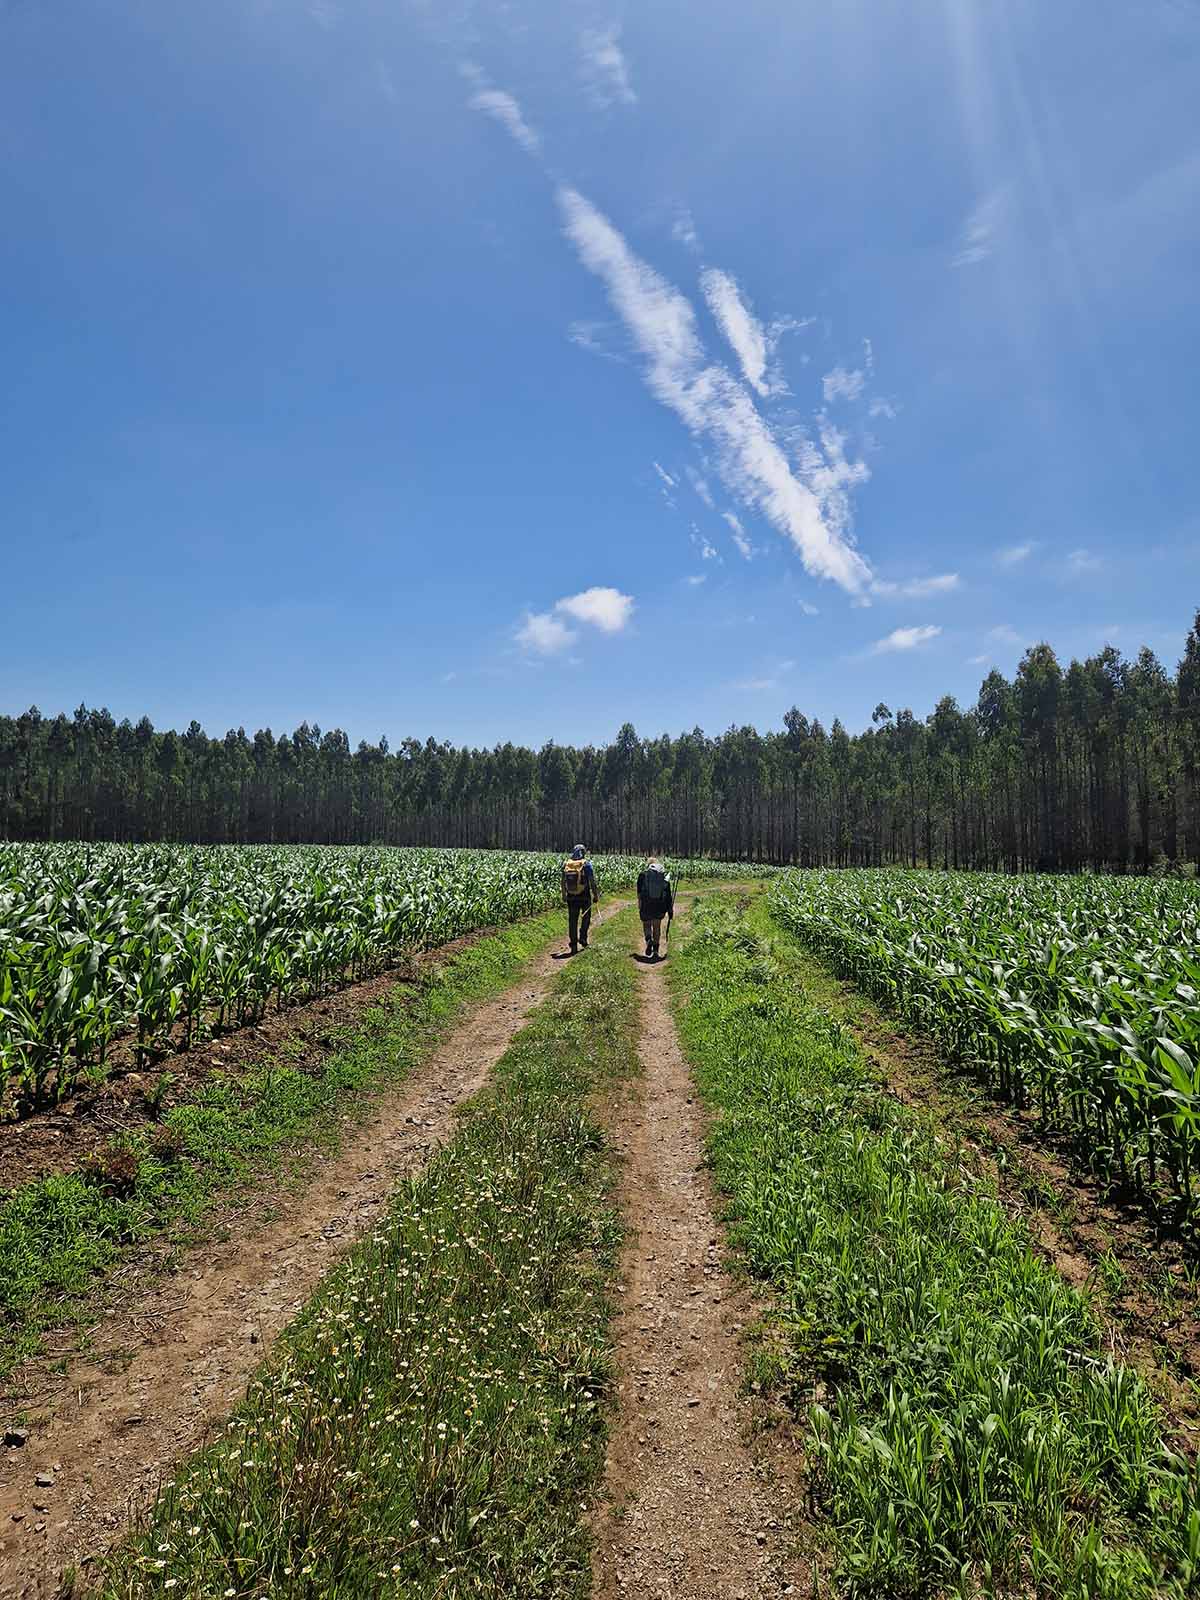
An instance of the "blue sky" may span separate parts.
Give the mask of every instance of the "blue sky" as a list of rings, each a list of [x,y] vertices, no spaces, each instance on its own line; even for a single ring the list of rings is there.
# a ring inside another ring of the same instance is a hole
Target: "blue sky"
[[[1011,672],[1026,642],[1047,638],[1063,656],[1148,643],[1173,667],[1200,597],[1197,445],[1200,9],[1194,1],[854,0],[821,8],[783,0],[506,0],[206,0],[0,0],[0,347],[4,352],[0,511],[4,574],[0,709],[70,710],[81,700],[163,725],[344,726],[353,737],[600,741],[629,718],[645,733],[778,722],[787,705],[861,728],[880,698],[925,714],[945,691],[970,704],[991,661]]]

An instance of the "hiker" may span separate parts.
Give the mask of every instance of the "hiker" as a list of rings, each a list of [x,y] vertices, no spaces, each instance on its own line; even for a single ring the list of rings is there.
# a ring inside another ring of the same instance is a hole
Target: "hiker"
[[[575,954],[580,947],[587,948],[593,903],[598,904],[600,898],[594,869],[583,845],[577,845],[564,863],[562,873],[562,895],[568,909],[570,953]]]
[[[646,944],[645,953],[648,958],[658,959],[662,920],[673,917],[673,892],[669,877],[662,864],[657,858],[651,857],[637,879],[637,896]]]

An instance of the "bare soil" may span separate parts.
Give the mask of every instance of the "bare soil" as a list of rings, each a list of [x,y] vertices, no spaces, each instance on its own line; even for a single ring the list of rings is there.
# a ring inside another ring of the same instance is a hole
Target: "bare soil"
[[[1074,1287],[1087,1289],[1105,1324],[1105,1341],[1117,1359],[1144,1372],[1167,1409],[1175,1445],[1193,1454],[1200,1443],[1200,1404],[1194,1384],[1200,1380],[1200,1284],[1194,1243],[1157,1221],[1138,1200],[1120,1195],[1073,1158],[1067,1141],[1044,1129],[1034,1113],[990,1098],[970,1073],[945,1061],[931,1042],[912,1033],[873,1004],[849,983],[822,969],[840,998],[835,1008],[852,1029],[885,1087],[899,1098],[922,1109],[960,1145],[973,1165],[993,1179],[1007,1210],[1025,1219],[1035,1246]]]
[[[0,1450],[0,1600],[56,1596],[64,1570],[93,1561],[149,1501],[176,1460],[205,1441],[225,1418],[270,1346],[327,1271],[380,1216],[399,1177],[413,1171],[452,1133],[455,1111],[480,1088],[554,975],[554,954],[548,948],[530,964],[520,983],[475,1010],[408,1080],[373,1103],[368,1119],[351,1125],[336,1155],[317,1157],[302,1189],[276,1178],[249,1198],[238,1195],[226,1207],[224,1236],[209,1240],[156,1274],[144,1262],[129,1270],[86,1355],[55,1376],[43,1362],[24,1369],[0,1404],[8,1415],[37,1413],[24,1446]],[[602,916],[622,909],[618,901],[605,904]]]
[[[695,1096],[668,1004],[663,967],[638,960],[642,981],[641,1081],[628,1099],[607,1113],[613,1144],[624,1157],[618,1197],[630,1234],[621,1274],[622,1306],[614,1326],[618,1371],[618,1411],[607,1453],[603,1502],[594,1516],[594,1600],[746,1600],[808,1590],[811,1563],[800,1551],[796,1515],[803,1503],[802,1462],[785,1429],[772,1429],[762,1407],[741,1393],[745,1357],[740,1335],[757,1314],[750,1294],[724,1270],[719,1208],[705,1164],[706,1115]]]

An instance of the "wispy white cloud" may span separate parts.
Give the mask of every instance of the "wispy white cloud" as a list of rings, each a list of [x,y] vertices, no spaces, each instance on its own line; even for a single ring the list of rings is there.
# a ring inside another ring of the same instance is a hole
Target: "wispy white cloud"
[[[930,625],[897,628],[873,645],[871,654],[880,654],[913,650],[939,636],[943,630],[938,626]]]
[[[491,85],[485,73],[475,63],[465,62],[460,65],[461,75],[476,86],[476,92],[468,102],[469,107],[490,117],[506,130],[516,143],[529,154],[538,155],[541,151],[541,138],[526,121],[520,105],[514,96]]]
[[[956,572],[939,575],[896,582],[892,581],[876,580],[871,583],[871,593],[886,598],[921,599],[951,593],[960,588],[962,582]]]
[[[995,236],[1003,215],[1006,201],[1006,192],[1000,188],[983,198],[969,215],[961,233],[958,249],[952,258],[951,264],[955,269],[977,264],[990,256],[994,248]]]
[[[1017,567],[1027,561],[1037,547],[1034,541],[1029,541],[1006,547],[997,551],[995,558],[998,565],[1007,568]]]
[[[882,396],[876,396],[869,402],[868,415],[872,418],[883,417],[889,420],[894,420],[898,414],[898,410],[894,403]]]
[[[794,659],[780,659],[769,664],[766,671],[760,675],[748,677],[735,682],[733,686],[737,689],[750,692],[765,692],[779,689],[782,680],[797,666]],[[752,616],[744,620],[750,623],[756,621]]]
[[[868,476],[864,463],[846,461],[843,437],[823,426],[820,447],[810,441],[795,474],[772,429],[757,411],[750,393],[725,367],[707,360],[691,303],[653,268],[634,254],[614,226],[580,192],[565,186],[557,191],[566,233],[586,268],[598,276],[646,362],[644,377],[651,392],[714,451],[720,474],[731,494],[760,513],[795,546],[808,572],[835,582],[852,594],[866,589],[872,570],[853,545],[848,490]]]
[[[601,109],[606,109],[616,103],[634,104],[638,98],[632,87],[628,65],[620,45],[621,28],[617,23],[606,27],[585,29],[580,37],[584,80],[594,104]]]
[[[689,575],[683,580],[690,586],[698,586],[704,584],[707,580],[707,575],[702,573],[698,574]]]
[[[775,385],[768,380],[767,369],[770,353],[767,335],[743,297],[735,279],[719,269],[709,268],[701,274],[701,287],[709,308],[738,359],[745,379],[760,397],[769,397],[775,390]]]
[[[752,543],[746,534],[743,525],[735,513],[727,512],[722,514],[724,519],[731,529],[733,541],[740,554],[748,561],[752,559],[754,552]]]
[[[1102,567],[1103,562],[1101,558],[1085,547],[1080,547],[1070,552],[1067,558],[1068,570],[1072,576],[1077,576],[1098,570]]]
[[[838,401],[854,401],[861,397],[866,381],[866,376],[861,369],[848,370],[839,365],[824,375],[822,382],[824,397],[827,405]]]
[[[633,598],[612,587],[594,586],[578,594],[557,601],[556,610],[570,616],[575,620],[591,624],[608,633],[620,632],[627,625],[634,607]]]
[[[698,551],[702,560],[721,562],[719,551],[694,523],[690,536],[692,543]]]
[[[656,472],[662,481],[671,491],[677,487],[677,480],[668,472],[655,460],[652,464]]]
[[[701,241],[690,209],[682,205],[677,208],[671,230],[673,238],[692,250],[699,250]]]
[[[710,509],[715,509],[711,491],[705,478],[692,467],[688,466],[685,470],[694,491],[704,504]]]
[[[968,658],[968,664],[973,666],[992,665],[995,660],[995,648],[1003,647],[1010,649],[1022,647],[1026,642],[1020,633],[1009,622],[990,627],[985,636],[985,643],[990,647],[978,654]]]
[[[576,320],[568,325],[567,336],[569,341],[579,347],[604,358],[622,364],[626,364],[626,357],[607,348],[600,337],[610,325],[601,322]]]
[[[819,608],[805,600],[801,599],[798,603],[802,613],[807,616],[815,616],[819,614]]]
[[[526,651],[539,656],[557,655],[577,641],[578,633],[564,618],[596,627],[602,632],[610,634],[622,631],[628,623],[634,608],[633,598],[612,587],[594,586],[584,591],[558,600],[551,610],[540,612],[526,611],[515,632],[516,640]]]

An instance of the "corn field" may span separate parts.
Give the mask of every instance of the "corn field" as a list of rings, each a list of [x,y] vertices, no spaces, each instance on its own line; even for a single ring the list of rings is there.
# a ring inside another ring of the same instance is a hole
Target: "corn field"
[[[502,924],[551,906],[559,895],[560,856],[500,851],[269,846],[212,847],[0,844],[0,1095],[8,1108],[63,1099],[84,1079],[103,1078],[114,1041],[131,1041],[139,1061],[166,1047],[187,1049],[199,1034],[258,1021],[269,1008],[313,997],[394,965],[404,953],[436,946],[484,926]],[[642,862],[627,856],[596,859],[601,888],[606,892],[631,885]],[[689,874],[715,870],[711,863],[692,863]]]
[[[785,874],[774,890],[774,908],[781,920],[853,981],[936,1040],[954,1059],[971,1067],[994,1093],[1035,1109],[1045,1124],[1071,1132],[1100,1173],[1147,1195],[1169,1191],[1189,1213],[1196,1203],[1195,1170],[1200,1153],[1200,885],[1190,882],[1105,877],[1014,877],[883,870]]]

